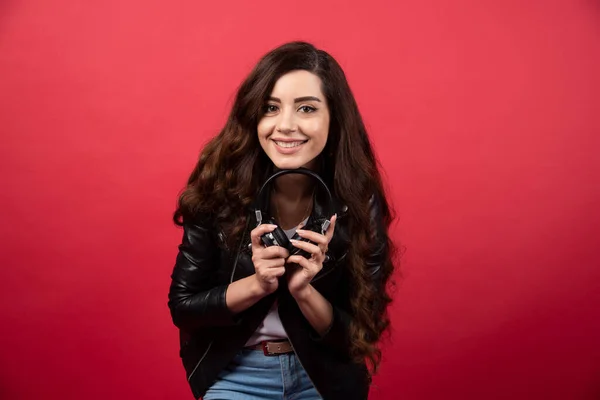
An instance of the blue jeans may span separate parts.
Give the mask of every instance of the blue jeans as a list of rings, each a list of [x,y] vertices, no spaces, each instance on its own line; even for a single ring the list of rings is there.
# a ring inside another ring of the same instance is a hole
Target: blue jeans
[[[208,390],[202,400],[269,400],[273,399],[284,400],[315,400],[321,398],[294,353],[271,356],[265,356],[261,350],[242,349],[231,362],[219,375],[217,380]]]

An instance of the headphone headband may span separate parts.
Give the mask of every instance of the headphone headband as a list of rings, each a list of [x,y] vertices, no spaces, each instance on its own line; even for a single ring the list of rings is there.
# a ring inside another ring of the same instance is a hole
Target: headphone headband
[[[325,190],[328,198],[326,209],[330,220],[333,215],[332,209],[333,203],[333,197],[329,189],[321,177],[310,169],[301,167],[297,169],[283,169],[276,172],[266,180],[260,189],[257,196],[256,218],[259,225],[262,221],[262,207],[265,201],[266,195],[262,194],[270,182],[280,176],[291,174],[299,174],[309,176],[316,180]]]

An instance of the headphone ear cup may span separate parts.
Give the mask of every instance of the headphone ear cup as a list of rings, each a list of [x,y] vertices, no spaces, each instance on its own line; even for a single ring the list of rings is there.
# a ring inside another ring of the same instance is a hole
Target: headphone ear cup
[[[269,247],[275,245],[275,242],[274,237],[271,232],[267,233],[266,233],[261,236],[261,242],[267,247]]]
[[[261,236],[261,240],[263,244],[267,247],[269,247],[277,244],[278,243],[276,237],[273,233],[274,232],[267,232]],[[268,224],[277,225],[274,220],[270,219],[266,219],[268,220],[265,220],[264,224]]]
[[[286,248],[289,251],[294,248],[288,238],[284,231],[278,226],[272,231],[265,233],[261,238],[264,245],[268,247],[276,245]],[[276,225],[271,219],[265,223]]]
[[[293,247],[287,236],[283,230],[283,229],[278,226],[276,229],[271,232],[276,241],[279,245],[280,246],[286,248],[290,253],[293,248]]]

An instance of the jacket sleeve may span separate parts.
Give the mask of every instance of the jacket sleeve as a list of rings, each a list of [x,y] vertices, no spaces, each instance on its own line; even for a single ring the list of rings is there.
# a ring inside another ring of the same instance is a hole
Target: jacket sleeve
[[[201,221],[184,221],[182,242],[179,246],[175,264],[171,277],[171,281],[168,298],[168,304],[174,324],[181,329],[190,331],[207,326],[223,326],[237,324],[234,315],[227,307],[225,298],[228,285],[215,285],[216,272],[219,267],[219,249],[215,240],[215,235],[211,234],[211,225],[207,220]]]
[[[349,288],[350,282],[348,277],[346,285],[338,291],[339,295],[332,302],[333,316],[331,325],[323,336],[313,335],[313,339],[332,349],[347,359],[350,355],[349,351],[350,347],[349,328],[353,318],[353,313],[350,303],[350,298],[351,294]],[[383,222],[378,200],[374,195],[370,200],[370,224],[371,242],[372,249],[366,261],[365,271],[370,278],[371,284],[375,286],[375,291],[380,291],[385,289],[381,280],[381,266],[386,260],[388,247],[387,240],[387,233]]]

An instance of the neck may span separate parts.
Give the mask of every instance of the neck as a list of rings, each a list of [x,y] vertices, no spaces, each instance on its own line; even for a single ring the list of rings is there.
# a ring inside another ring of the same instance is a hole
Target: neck
[[[278,225],[284,229],[289,229],[296,226],[308,216],[312,207],[312,201],[315,188],[315,184],[309,176],[298,174],[287,174],[277,178],[273,184],[271,199],[271,205],[274,209]]]
[[[314,184],[308,176],[297,174],[287,174],[276,179],[273,186],[276,196],[280,199],[292,202],[296,202],[310,197],[313,191]]]
[[[273,183],[273,189],[279,199],[283,199],[289,202],[298,202],[311,197],[314,191],[315,183],[312,177],[301,174],[296,174],[290,173],[276,178]],[[314,160],[304,167],[318,173],[317,162]],[[274,171],[279,171],[278,167],[274,167]]]

